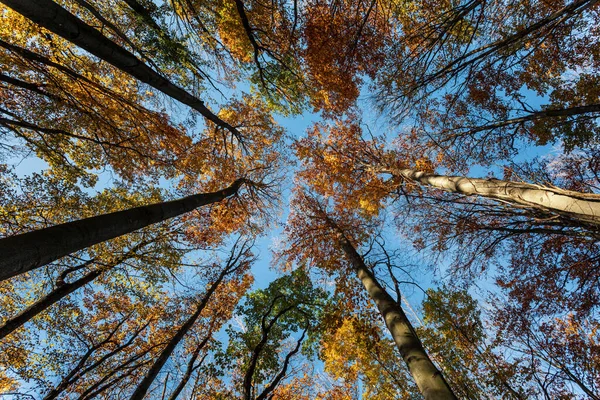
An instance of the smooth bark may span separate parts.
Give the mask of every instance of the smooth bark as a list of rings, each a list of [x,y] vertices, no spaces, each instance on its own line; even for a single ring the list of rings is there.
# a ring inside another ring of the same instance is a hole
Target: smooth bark
[[[579,106],[562,109],[548,109],[532,112],[524,116],[497,121],[480,126],[457,128],[460,129],[465,129],[465,134],[472,134],[487,130],[491,130],[504,127],[542,119],[557,117],[572,117],[584,114],[592,114],[600,112],[600,104],[588,104],[590,105]],[[461,134],[456,135],[460,136]]]
[[[500,180],[441,175],[408,169],[401,169],[385,168],[377,171],[381,173],[385,173],[437,189],[469,196],[478,196],[505,202],[528,208],[534,208],[539,210],[570,217],[585,224],[600,227],[600,195],[583,193],[545,186],[526,183]]]
[[[279,311],[266,325],[266,317],[269,315],[280,296],[277,296],[272,302],[267,313],[262,316],[261,323],[261,341],[253,348],[251,358],[243,379],[243,400],[250,400],[254,397],[253,394],[254,391],[253,380],[260,356],[269,339],[269,335],[274,326],[280,318],[284,316],[288,312],[298,306],[296,305],[289,306]],[[287,362],[285,366],[287,369]]]
[[[206,356],[206,353],[197,365],[196,361],[199,356],[200,352],[205,346],[208,342],[212,335],[212,330],[205,339],[196,347],[189,360],[184,375],[177,386],[173,391],[169,397],[169,400],[176,400],[183,390],[189,381],[193,373],[197,368],[201,366]]]
[[[202,101],[182,88],[176,85],[141,61],[132,53],[115,43],[98,31],[53,1],[49,0],[0,0],[4,4],[41,26],[73,43],[92,54],[102,59],[139,80],[149,85],[167,95],[194,109],[218,126],[226,129],[236,136],[241,139],[241,135],[237,129],[221,119],[206,107]]]
[[[341,245],[345,254],[351,263],[357,275],[381,314],[391,335],[419,390],[426,400],[444,400],[457,399],[442,374],[432,362],[422,344],[410,322],[401,307],[378,282],[350,241],[336,227],[341,237]]]
[[[231,186],[216,192],[198,194],[172,201],[143,206],[66,223],[22,234],[0,239],[0,281],[35,269],[74,252],[137,230],[150,225],[175,217],[193,210],[201,206],[217,202],[235,194],[246,180],[238,179]]]

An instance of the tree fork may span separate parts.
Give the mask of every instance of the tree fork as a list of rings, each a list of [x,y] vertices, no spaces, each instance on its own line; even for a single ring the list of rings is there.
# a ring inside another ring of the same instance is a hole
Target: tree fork
[[[218,202],[237,193],[242,184],[248,182],[243,178],[235,181],[231,186],[216,192],[196,194],[176,200],[143,206],[66,223],[22,234],[0,239],[0,281],[5,280],[40,267],[74,252],[105,241],[112,239],[148,226],[183,214],[205,205]]]

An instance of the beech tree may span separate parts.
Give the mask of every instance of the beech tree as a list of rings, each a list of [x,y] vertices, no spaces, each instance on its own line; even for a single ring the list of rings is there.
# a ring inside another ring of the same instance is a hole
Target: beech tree
[[[156,378],[158,374],[176,347],[192,327],[206,306],[214,292],[218,289],[224,278],[236,272],[244,272],[251,261],[250,245],[245,242],[237,242],[234,244],[230,256],[216,278],[199,301],[193,312],[178,329],[158,356],[156,360],[152,365],[131,396],[131,399],[143,399],[150,386]]]
[[[354,243],[365,236],[358,234],[357,238],[348,238],[348,232],[360,230],[360,221],[344,221],[345,229],[340,226],[335,217],[330,216],[325,206],[312,196],[302,193],[298,193],[296,202],[298,209],[302,211],[298,214],[292,216],[287,235],[293,238],[299,237],[290,244],[290,248],[284,252],[292,261],[297,260],[305,262],[317,256],[310,251],[316,251],[315,247],[321,247],[320,252],[331,251],[336,255],[327,255],[328,259],[342,254],[349,265],[338,264],[334,261],[326,267],[341,269],[350,266],[375,304],[391,335],[419,390],[425,398],[431,399],[438,398],[456,398],[438,368],[433,364],[401,306],[392,298],[378,281],[361,256],[357,251]],[[322,243],[328,240],[332,243]]]
[[[169,96],[193,108],[206,118],[221,127],[228,130],[234,135],[239,136],[238,131],[207,108],[202,101],[169,81],[153,70],[132,54],[105,37],[97,31],[53,1],[47,0],[26,2],[20,1],[16,2],[6,1],[5,4],[33,21],[95,55],[136,78],[142,82],[146,83]]]
[[[44,265],[70,253],[103,241],[114,238],[151,224],[163,221],[194,209],[201,206],[222,200],[236,193],[243,181],[238,179],[232,186],[219,192],[195,195],[169,202],[150,205],[67,223],[19,235],[1,239],[0,244],[2,251],[6,256],[4,260],[2,278],[6,279]]]
[[[45,398],[349,399],[480,398],[598,398],[598,279],[600,204],[598,53],[598,5],[596,0],[525,2],[516,0],[443,2],[200,0],[114,0],[1,0],[0,21],[0,393]],[[269,239],[275,247],[274,280],[268,283],[263,261]],[[300,124],[310,125],[305,135],[297,130]]]

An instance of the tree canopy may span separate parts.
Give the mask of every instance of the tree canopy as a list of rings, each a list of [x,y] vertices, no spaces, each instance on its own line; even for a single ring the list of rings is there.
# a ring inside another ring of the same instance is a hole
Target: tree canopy
[[[459,0],[455,1],[299,0],[0,0],[0,397],[19,399],[241,399],[245,400],[444,399],[600,399],[600,7],[596,0]]]

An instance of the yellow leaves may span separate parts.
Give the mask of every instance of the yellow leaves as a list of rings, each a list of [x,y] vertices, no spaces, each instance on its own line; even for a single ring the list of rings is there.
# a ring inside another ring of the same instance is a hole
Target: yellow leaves
[[[232,0],[223,0],[221,7],[217,10],[218,16],[217,24],[219,35],[226,46],[235,58],[243,62],[251,62],[253,58],[253,49],[247,34],[243,26],[234,1]]]
[[[359,201],[360,207],[366,215],[371,216],[377,216],[379,211],[380,205],[378,202],[376,203],[369,199],[362,199]]]
[[[357,381],[359,370],[357,364],[360,359],[360,351],[353,342],[357,337],[357,333],[355,329],[355,322],[351,319],[345,319],[342,324],[331,336],[327,337],[322,345],[321,356],[325,364],[325,370],[335,378],[353,382]]]
[[[7,376],[5,371],[4,370],[0,370],[0,393],[4,393],[8,392],[13,391],[19,386],[18,382],[14,379]]]
[[[429,173],[433,173],[434,171],[434,166],[432,162],[429,159],[425,158],[420,158],[415,161],[415,168],[416,170],[425,172]]]
[[[402,388],[395,382],[390,381],[387,375],[394,367],[389,366],[399,364],[394,348],[389,340],[382,338],[380,328],[364,317],[351,316],[343,319],[342,323],[332,331],[326,333],[323,337],[320,356],[325,364],[325,371],[331,374],[333,378],[340,380],[347,385],[356,386],[361,380],[363,389],[362,398],[384,400],[396,398],[397,394]]]

